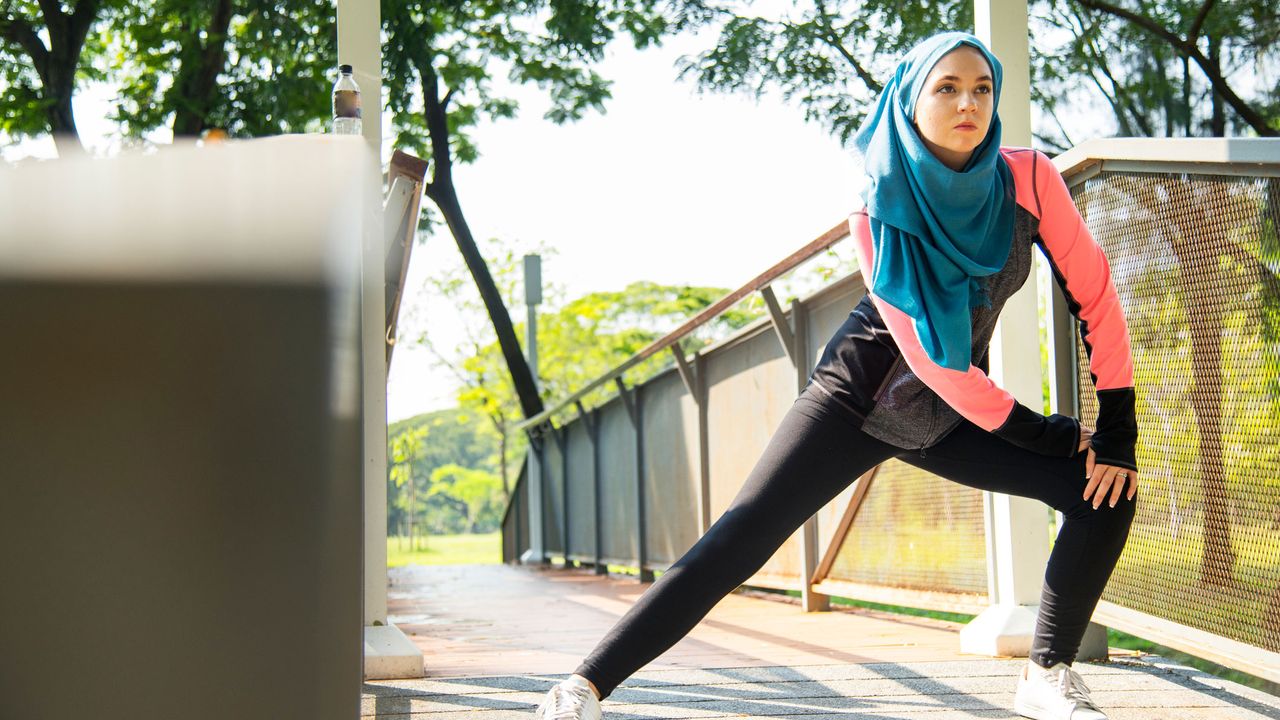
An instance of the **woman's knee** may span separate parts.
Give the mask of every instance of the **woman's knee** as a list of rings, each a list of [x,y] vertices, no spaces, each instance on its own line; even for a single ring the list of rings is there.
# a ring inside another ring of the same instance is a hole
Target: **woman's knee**
[[[1117,529],[1127,531],[1135,517],[1138,498],[1136,494],[1131,500],[1123,494],[1117,501],[1113,508],[1110,504],[1109,497],[1095,509],[1092,497],[1088,499],[1078,496],[1068,508],[1058,508],[1067,519],[1078,520],[1084,520]]]

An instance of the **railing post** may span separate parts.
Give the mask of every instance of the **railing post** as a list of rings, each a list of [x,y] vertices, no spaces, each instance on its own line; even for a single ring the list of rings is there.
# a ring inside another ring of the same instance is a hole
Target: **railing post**
[[[699,460],[698,475],[698,537],[705,535],[711,523],[710,494],[709,423],[708,403],[709,399],[709,384],[707,380],[707,357],[700,352],[694,355],[694,376],[696,380],[696,390],[695,401],[697,405],[698,420],[698,456]]]
[[[561,427],[554,430],[556,442],[561,454],[562,482],[562,515],[561,522],[562,544],[565,567],[570,567],[573,562],[570,558],[569,521],[569,477],[568,473],[569,465],[568,451],[569,443],[569,430],[565,427]]]
[[[586,428],[592,451],[591,470],[591,479],[593,490],[593,505],[592,526],[594,542],[594,573],[598,575],[607,575],[607,568],[602,559],[602,541],[599,462],[599,415],[598,410],[586,411],[579,399],[575,402],[579,421],[583,422]]]
[[[639,385],[628,390],[621,377],[613,379],[629,414],[635,433],[636,472],[637,544],[637,565],[639,572],[639,581],[643,583],[654,581],[653,572],[645,567],[647,563],[646,532],[646,514],[644,492],[644,473],[645,469],[644,456],[642,398]]]
[[[695,365],[691,367],[683,355],[683,351],[678,343],[671,346],[671,351],[675,358],[680,376],[696,406],[698,411],[699,453],[698,484],[696,491],[698,510],[696,519],[699,537],[704,535],[709,524],[708,477],[705,469],[708,465],[706,450],[707,443],[706,434],[706,419],[705,396],[702,389],[702,383],[704,364],[699,363],[700,355],[695,354]]]
[[[545,564],[547,560],[545,538],[545,515],[543,503],[545,498],[542,447],[544,440],[540,430],[541,425],[530,430],[528,434],[530,449],[526,456],[527,460],[527,491],[529,530],[529,549],[532,553],[532,563]]]
[[[828,611],[830,607],[830,596],[814,591],[813,582],[821,557],[816,513],[805,520],[800,532],[801,568],[801,587],[802,607],[805,612]],[[809,349],[809,330],[806,306],[798,298],[792,301],[791,312],[793,351],[791,355],[795,364],[797,383],[797,393],[802,392],[807,384],[810,371]]]

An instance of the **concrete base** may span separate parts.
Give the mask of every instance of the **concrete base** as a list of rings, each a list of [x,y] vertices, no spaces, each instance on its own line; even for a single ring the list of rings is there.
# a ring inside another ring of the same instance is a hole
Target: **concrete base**
[[[1104,661],[1108,659],[1107,627],[1091,622],[1087,628],[1077,655],[1077,660],[1096,661]]]
[[[1033,639],[1038,605],[991,605],[960,631],[961,652],[989,656],[1022,657],[1028,656]]]
[[[960,635],[962,652],[989,656],[1028,657],[1033,640],[1038,609],[1038,605],[994,605],[989,607],[962,629]],[[1090,661],[1108,659],[1108,650],[1106,627],[1090,622],[1082,641],[1076,659]]]
[[[397,627],[393,625],[364,627],[364,658],[363,671],[365,680],[374,680],[420,678],[425,676],[424,659],[422,653],[412,641]]]

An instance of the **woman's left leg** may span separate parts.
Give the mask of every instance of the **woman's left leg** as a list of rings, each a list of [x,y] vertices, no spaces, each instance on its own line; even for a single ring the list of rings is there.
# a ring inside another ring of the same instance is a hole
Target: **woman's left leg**
[[[1063,522],[1048,561],[1030,659],[1042,667],[1073,662],[1093,612],[1125,544],[1138,496],[1129,501],[1122,495],[1114,509],[1105,501],[1095,510],[1091,500],[1084,500],[1086,451],[1071,459],[1041,455],[1015,446],[965,420],[938,444],[923,451],[906,451],[898,456],[900,460],[973,488],[1038,499],[1063,513]]]

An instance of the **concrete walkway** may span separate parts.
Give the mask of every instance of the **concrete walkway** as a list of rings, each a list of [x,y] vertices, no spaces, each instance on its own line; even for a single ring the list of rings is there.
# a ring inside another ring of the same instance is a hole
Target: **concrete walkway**
[[[749,717],[757,718],[947,720],[962,718],[1018,718],[1011,710],[1017,673],[1025,660],[979,658],[958,653],[957,624],[845,609],[827,613],[804,613],[795,605],[736,592],[723,599],[689,636],[623,683],[603,704],[606,720]],[[604,578],[584,571],[544,570],[503,566],[406,567],[390,572],[391,617],[425,650],[427,679],[365,683],[362,714],[379,718],[430,720],[530,718],[546,690],[568,674],[645,587],[632,579]],[[1280,699],[1156,657],[1114,653],[1110,663],[1076,665],[1098,701],[1114,720],[1229,720],[1280,719]]]

